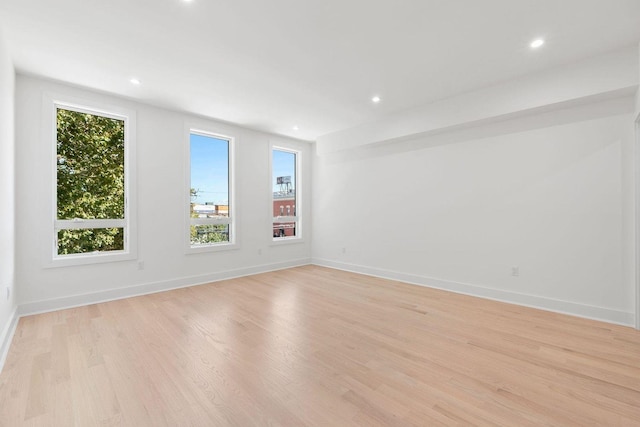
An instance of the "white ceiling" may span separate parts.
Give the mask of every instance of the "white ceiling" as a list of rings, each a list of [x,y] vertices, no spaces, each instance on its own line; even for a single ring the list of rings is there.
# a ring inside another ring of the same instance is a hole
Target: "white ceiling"
[[[307,140],[377,119],[393,111],[412,107],[530,73],[634,45],[640,41],[640,0],[194,0],[189,3],[179,0],[0,0],[0,23],[18,72],[37,75],[130,97],[145,102],[237,123],[248,127]],[[545,37],[546,45],[533,52],[527,44],[536,37]],[[384,101],[374,106],[369,99],[378,93]],[[128,82],[134,76],[143,82],[137,87]]]

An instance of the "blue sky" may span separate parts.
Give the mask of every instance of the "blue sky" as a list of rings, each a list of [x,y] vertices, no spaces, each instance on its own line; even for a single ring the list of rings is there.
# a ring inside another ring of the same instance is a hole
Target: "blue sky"
[[[272,166],[273,170],[273,174],[272,181],[273,191],[279,191],[280,187],[276,182],[277,182],[276,178],[282,176],[291,176],[292,188],[295,188],[295,154],[289,152],[274,150],[273,153],[273,162]]]
[[[227,204],[229,199],[228,192],[229,175],[228,160],[228,141],[196,134],[190,135],[191,187],[198,190],[198,197],[192,200],[200,205],[209,202],[216,204]],[[279,187],[276,183],[276,176],[291,176],[292,185],[295,189],[295,154],[283,151],[273,150],[273,168],[272,187],[273,191],[278,191]]]
[[[214,137],[191,134],[190,139],[191,183],[191,188],[198,190],[198,197],[192,200],[196,203],[203,204],[206,202],[211,202],[217,204],[227,204],[229,199],[228,194],[229,172],[228,163],[228,141],[215,138]]]

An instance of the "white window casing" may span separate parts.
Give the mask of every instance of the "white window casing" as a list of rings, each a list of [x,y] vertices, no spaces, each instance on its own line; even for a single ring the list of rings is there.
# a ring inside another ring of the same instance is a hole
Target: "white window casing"
[[[135,154],[136,118],[135,111],[112,105],[106,105],[101,102],[62,96],[45,94],[43,101],[43,127],[47,142],[50,147],[51,183],[50,202],[48,210],[52,219],[48,234],[50,243],[43,246],[43,267],[58,267],[130,260],[136,259],[137,255],[136,205],[129,200],[135,200]],[[104,117],[124,121],[124,218],[102,219],[57,219],[57,142],[58,138],[57,117],[58,109]],[[123,228],[124,250],[101,251],[72,254],[58,254],[58,232],[62,230],[103,229],[107,228]]]
[[[185,205],[185,254],[231,250],[240,248],[238,242],[237,211],[238,205],[236,199],[235,187],[236,179],[236,138],[216,131],[208,126],[193,126],[188,124],[184,126],[186,132],[185,155],[185,193],[187,197]],[[191,203],[190,191],[192,187],[191,178],[191,134],[227,141],[228,145],[228,216],[210,217],[191,217],[190,207]],[[229,241],[204,244],[193,245],[190,238],[191,226],[201,226],[204,225],[228,225]]]

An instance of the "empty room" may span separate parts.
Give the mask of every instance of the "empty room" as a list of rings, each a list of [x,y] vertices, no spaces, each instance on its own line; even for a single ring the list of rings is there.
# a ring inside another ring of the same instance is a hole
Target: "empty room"
[[[0,426],[489,426],[640,426],[640,0],[348,0],[344,1],[242,0],[0,0]]]

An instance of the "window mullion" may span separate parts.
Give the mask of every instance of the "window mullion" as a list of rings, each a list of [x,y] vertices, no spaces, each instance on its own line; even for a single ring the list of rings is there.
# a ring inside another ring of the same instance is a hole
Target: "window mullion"
[[[55,220],[55,230],[84,229],[119,228],[124,228],[127,222],[123,219],[75,219],[73,220]]]

